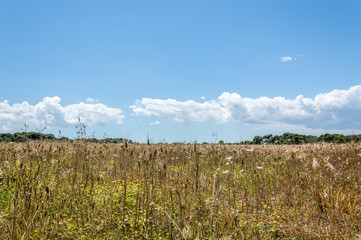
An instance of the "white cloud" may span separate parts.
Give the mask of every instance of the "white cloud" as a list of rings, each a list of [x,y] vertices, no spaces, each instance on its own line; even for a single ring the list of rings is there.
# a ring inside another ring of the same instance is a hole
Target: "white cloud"
[[[219,102],[214,100],[200,103],[190,100],[183,102],[171,99],[163,100],[159,99],[143,98],[141,101],[137,101],[135,105],[131,107],[136,115],[141,116],[149,116],[154,115],[162,118],[169,121],[174,122],[227,122],[227,117],[224,116],[228,114],[225,108],[223,108]]]
[[[292,61],[293,58],[289,56],[284,56],[286,57],[280,57],[279,59],[283,62],[287,62]]]
[[[145,98],[136,101],[135,105],[131,106],[135,114],[139,116],[149,116],[154,115],[171,122],[213,122],[218,123],[237,122],[251,124],[285,124],[303,126],[310,128],[335,129],[350,129],[361,128],[361,92],[361,85],[357,85],[347,90],[336,90],[326,93],[320,93],[313,99],[300,95],[293,99],[287,99],[283,97],[267,98],[269,97],[251,98],[243,97],[236,93],[223,92],[216,100],[197,102],[190,100],[183,102],[171,99],[164,100],[158,99]]]
[[[87,103],[94,104],[99,102],[98,99],[94,99],[89,97],[87,98],[86,99],[85,103]]]
[[[46,97],[40,102],[34,105],[31,105],[26,102],[10,105],[8,101],[0,102],[0,124],[3,131],[12,131],[10,130],[18,131],[23,127],[25,123],[32,128],[38,128],[46,126],[48,127],[55,126],[63,127],[66,126],[74,126],[77,122],[79,117],[87,126],[100,125],[104,125],[110,122],[114,122],[117,124],[122,124],[122,120],[124,117],[121,110],[117,108],[112,108],[100,103],[95,104],[91,103],[87,103],[79,102],[81,103],[64,106],[60,104],[61,98],[54,96],[56,97]]]
[[[159,125],[161,123],[158,121],[156,121],[149,124],[150,125]]]

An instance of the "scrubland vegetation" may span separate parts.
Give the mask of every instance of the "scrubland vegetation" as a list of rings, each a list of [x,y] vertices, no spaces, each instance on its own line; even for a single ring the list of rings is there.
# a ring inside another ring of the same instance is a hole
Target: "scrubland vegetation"
[[[341,144],[278,145],[149,145],[122,145],[91,143],[79,140],[72,142],[50,142],[36,141],[24,143],[0,143],[0,239],[359,239],[361,234],[361,145],[357,143]]]

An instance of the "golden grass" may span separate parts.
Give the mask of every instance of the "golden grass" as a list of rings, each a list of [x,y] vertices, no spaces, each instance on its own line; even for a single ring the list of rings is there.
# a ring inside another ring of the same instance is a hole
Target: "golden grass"
[[[0,144],[0,239],[359,239],[361,231],[361,145],[356,143],[342,145],[332,144],[323,144],[288,146],[163,145],[132,145],[124,146],[104,144],[91,144],[78,141],[73,143],[56,142],[52,143],[41,142]]]

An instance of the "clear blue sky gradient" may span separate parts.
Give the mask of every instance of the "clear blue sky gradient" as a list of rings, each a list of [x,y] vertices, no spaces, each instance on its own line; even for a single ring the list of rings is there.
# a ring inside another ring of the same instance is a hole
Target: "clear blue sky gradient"
[[[0,5],[0,73],[1,93],[0,101],[9,100],[11,104],[25,102],[34,105],[46,97],[60,96],[62,105],[79,103],[90,97],[110,107],[123,109],[125,117],[121,125],[110,123],[105,126],[96,126],[91,129],[100,137],[106,132],[109,136],[129,137],[143,142],[148,135],[155,141],[213,141],[212,133],[217,132],[220,138],[230,141],[249,139],[258,134],[277,133],[291,129],[281,127],[275,130],[266,126],[251,126],[240,123],[172,123],[156,117],[131,116],[133,112],[129,107],[142,98],[189,100],[202,102],[201,95],[207,100],[216,99],[224,92],[237,93],[243,97],[258,98],[264,96],[271,98],[279,96],[292,99],[301,94],[308,98],[337,89],[348,89],[361,83],[361,0],[341,1],[268,1],[106,1],[25,1],[1,0]],[[63,129],[68,136],[73,137],[75,129]],[[293,61],[281,62],[279,57],[291,56]],[[160,121],[160,125],[150,126],[153,121]],[[58,132],[54,126],[49,132]]]

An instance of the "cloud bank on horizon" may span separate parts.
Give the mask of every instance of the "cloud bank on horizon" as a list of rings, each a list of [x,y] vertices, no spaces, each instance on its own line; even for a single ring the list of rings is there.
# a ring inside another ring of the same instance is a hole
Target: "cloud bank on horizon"
[[[309,128],[336,129],[346,129],[361,128],[361,92],[361,85],[356,85],[347,90],[334,90],[330,92],[317,94],[314,99],[308,98],[300,95],[293,99],[287,99],[283,97],[268,98],[268,97],[253,98],[243,97],[236,93],[223,92],[217,99],[201,102],[197,102],[192,100],[184,101],[179,101],[172,99],[160,99],[144,98],[138,101],[131,107],[136,115],[148,117],[154,115],[168,121],[177,123],[203,122],[210,122],[221,123],[236,122],[248,124],[286,124],[301,125]]]
[[[8,100],[0,102],[0,125],[2,131],[18,131],[26,124],[33,128],[39,128],[57,126],[61,127],[74,126],[78,121],[79,116],[82,122],[89,126],[100,125],[105,125],[110,122],[114,122],[118,124],[121,124],[124,117],[123,111],[117,108],[112,108],[100,103],[95,104],[86,102],[88,103],[79,102],[81,103],[64,106],[60,105],[61,99],[56,96],[54,97],[46,97],[40,102],[34,105],[31,105],[26,102],[10,105]]]
[[[257,125],[286,125],[301,126],[313,129],[323,129],[327,130],[334,129],[361,129],[361,84],[345,90],[334,90],[330,92],[317,94],[313,99],[300,95],[293,99],[287,99],[283,97],[271,98],[267,97],[253,98],[243,97],[237,93],[224,92],[216,99],[198,102],[193,100],[181,101],[173,99],[159,99],[145,98],[138,100],[130,107],[136,116],[143,117],[155,116],[169,122],[178,123],[189,123],[193,122],[226,124],[232,122]],[[60,105],[61,99],[56,97],[46,97],[40,102],[34,105],[24,102],[11,105],[7,100],[0,102],[0,130],[5,132],[12,131],[18,131],[26,124],[33,128],[74,126],[77,122],[79,117],[88,126],[105,126],[110,123],[122,124],[125,116],[121,109],[109,107],[94,100],[64,106]],[[159,125],[160,121],[154,121],[148,125]]]

